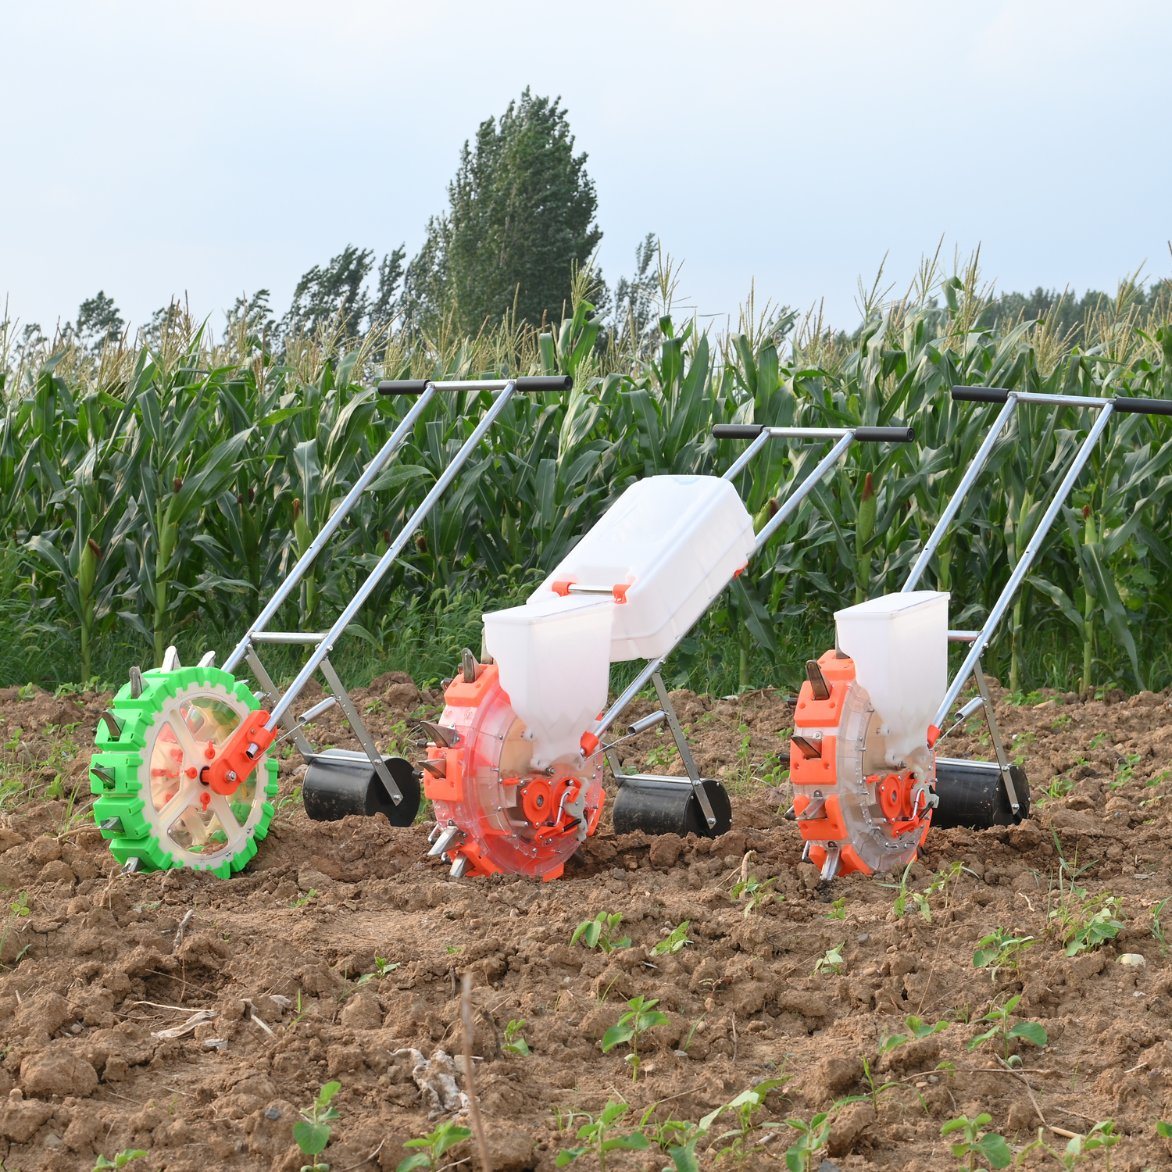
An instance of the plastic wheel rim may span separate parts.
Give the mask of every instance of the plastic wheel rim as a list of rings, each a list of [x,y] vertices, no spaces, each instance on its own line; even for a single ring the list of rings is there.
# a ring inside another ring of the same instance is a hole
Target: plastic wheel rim
[[[830,651],[817,661],[830,690],[825,700],[816,699],[810,682],[802,683],[795,715],[795,732],[816,743],[820,751],[812,758],[796,743],[791,742],[791,780],[794,785],[794,809],[808,858],[829,877],[857,872],[867,874],[893,872],[913,861],[930,828],[932,811],[927,799],[935,783],[934,755],[928,754],[929,768],[919,775],[908,769],[894,769],[885,763],[884,733],[866,690],[856,681],[853,661]]]
[[[604,799],[601,759],[586,763],[576,754],[560,759],[541,772],[532,770],[530,741],[498,679],[496,665],[481,665],[475,683],[449,687],[441,723],[457,735],[454,747],[428,746],[429,757],[443,758],[443,773],[424,771],[424,791],[431,800],[438,826],[456,826],[461,833],[443,854],[450,862],[462,864],[468,876],[506,873],[548,880],[559,878],[567,861],[596,828]]]
[[[150,871],[185,867],[227,877],[243,868],[256,853],[258,842],[266,836],[275,810],[270,800],[277,794],[276,762],[266,758],[230,798],[213,793],[199,781],[199,770],[208,762],[207,748],[220,746],[246,713],[259,707],[250,689],[228,673],[208,666],[143,672],[141,695],[133,697],[129,683],[116,696],[111,709],[118,735],[104,721],[99,724],[90,778],[95,800],[94,816],[115,858],[123,865],[137,858],[139,870]],[[109,830],[101,826],[115,819]]]

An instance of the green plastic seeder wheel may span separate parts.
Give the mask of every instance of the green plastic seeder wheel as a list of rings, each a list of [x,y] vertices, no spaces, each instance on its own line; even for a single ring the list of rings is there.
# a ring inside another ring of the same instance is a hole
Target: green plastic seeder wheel
[[[247,866],[267,832],[275,810],[271,800],[277,794],[277,764],[266,757],[230,797],[216,794],[200,781],[200,773],[238,726],[243,715],[259,706],[249,687],[226,672],[209,666],[143,671],[141,692],[127,683],[114,698],[109,719],[99,721],[90,775],[91,790],[96,796],[94,816],[116,860],[125,865],[137,859],[137,870],[148,871],[187,867],[225,878]]]

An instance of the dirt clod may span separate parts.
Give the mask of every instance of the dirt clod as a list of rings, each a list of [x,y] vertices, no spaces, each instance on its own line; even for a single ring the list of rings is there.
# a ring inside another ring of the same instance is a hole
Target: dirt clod
[[[71,1095],[85,1097],[95,1089],[98,1083],[97,1072],[90,1063],[67,1050],[56,1046],[28,1056],[21,1063],[19,1078],[21,1086],[26,1094],[44,1097]]]

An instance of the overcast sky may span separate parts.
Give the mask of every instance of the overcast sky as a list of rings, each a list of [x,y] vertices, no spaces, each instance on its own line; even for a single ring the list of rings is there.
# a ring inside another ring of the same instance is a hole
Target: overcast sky
[[[924,0],[631,0],[565,4],[431,0],[200,0],[196,3],[120,0],[1,0],[0,105],[4,113],[0,222],[0,308],[48,327],[101,288],[137,323],[177,294],[200,316],[225,309],[242,292],[268,287],[281,311],[301,273],[353,243],[383,254],[403,242],[413,254],[429,216],[442,210],[462,142],[528,84],[539,94],[560,95],[598,191],[602,270],[610,283],[632,268],[633,249],[648,230],[683,264],[680,292],[702,314],[734,314],[755,280],[759,298],[804,307],[824,297],[833,320],[853,320],[857,278],[871,279],[886,254],[890,278],[903,286],[942,236],[948,257],[981,245],[984,275],[1003,289],[1108,287],[1143,264],[1148,277],[1172,276],[1171,7],[1165,0]]]

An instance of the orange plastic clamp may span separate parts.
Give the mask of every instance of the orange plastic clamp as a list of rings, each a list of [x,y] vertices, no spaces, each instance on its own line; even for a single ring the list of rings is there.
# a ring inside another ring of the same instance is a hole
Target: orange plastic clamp
[[[441,776],[425,768],[423,772],[424,790],[426,797],[432,800],[459,802],[463,800],[463,774],[461,753],[458,747],[442,748],[428,744],[429,759],[442,759],[445,763],[445,773]]]
[[[475,681],[469,683],[464,680],[462,673],[458,673],[448,686],[444,694],[445,704],[456,707],[477,707],[496,681],[498,673],[497,664],[480,665]]]
[[[276,737],[276,731],[264,727],[270,715],[261,709],[248,714],[243,722],[230,737],[217,757],[206,767],[205,780],[213,792],[223,795],[232,795],[254,771],[263,757],[266,750]],[[248,749],[251,744],[257,746],[255,754],[250,755]]]
[[[834,783],[836,776],[835,768],[836,754],[836,737],[826,734],[821,741],[821,757],[808,758],[791,743],[790,766],[791,782],[795,785],[829,785]]]

